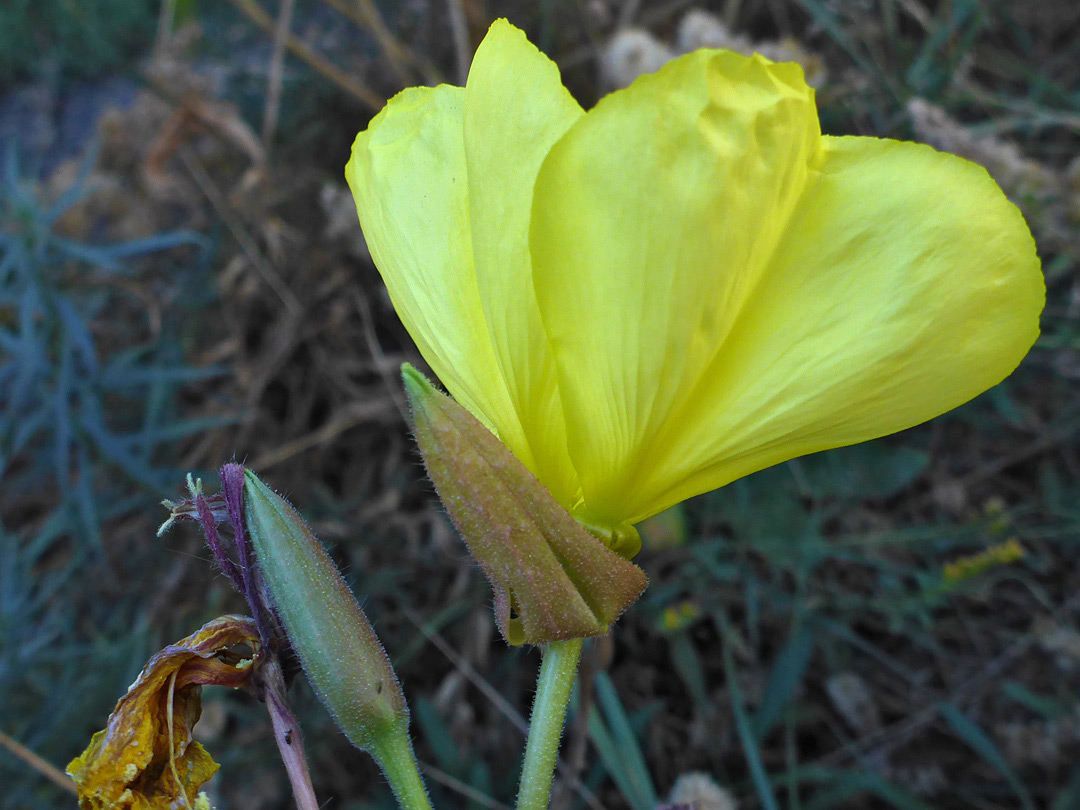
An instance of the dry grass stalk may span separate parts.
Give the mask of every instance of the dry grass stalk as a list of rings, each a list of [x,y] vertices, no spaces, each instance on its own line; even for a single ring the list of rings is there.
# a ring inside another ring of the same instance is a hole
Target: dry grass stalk
[[[280,8],[274,31],[273,46],[267,77],[267,87],[262,130],[262,144],[264,150],[269,150],[279,115],[284,63],[285,44],[289,34],[296,0],[281,0]]]
[[[308,45],[291,34],[285,38],[285,44],[288,50],[326,78],[373,110],[379,110],[385,105],[386,100],[367,86],[332,63]],[[254,0],[230,0],[237,9],[256,25],[272,35],[276,27],[276,21]]]

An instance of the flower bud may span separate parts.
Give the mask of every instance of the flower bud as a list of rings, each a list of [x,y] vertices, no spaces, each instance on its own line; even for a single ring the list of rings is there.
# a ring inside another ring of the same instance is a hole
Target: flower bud
[[[648,583],[643,571],[603,544],[571,515],[508,449],[464,407],[438,391],[413,367],[405,363],[401,370],[412,409],[415,435],[430,476],[452,520],[491,583],[495,594],[495,616],[502,635],[511,644],[539,644],[559,639],[578,638],[603,634],[624,610],[636,600]]]
[[[253,545],[259,571],[291,643],[316,694],[349,739],[357,747],[377,755],[407,738],[408,712],[404,697],[387,655],[334,563],[297,512],[250,471],[244,470],[244,520]]]

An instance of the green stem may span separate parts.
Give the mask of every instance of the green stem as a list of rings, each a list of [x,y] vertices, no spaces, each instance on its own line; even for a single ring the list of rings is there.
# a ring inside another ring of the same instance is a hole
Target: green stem
[[[419,773],[414,753],[408,737],[403,734],[388,733],[370,749],[383,772],[402,810],[432,810],[427,790]]]
[[[526,748],[517,804],[517,810],[544,810],[548,807],[555,764],[571,690],[574,681],[582,645],[582,638],[550,642],[544,650]]]

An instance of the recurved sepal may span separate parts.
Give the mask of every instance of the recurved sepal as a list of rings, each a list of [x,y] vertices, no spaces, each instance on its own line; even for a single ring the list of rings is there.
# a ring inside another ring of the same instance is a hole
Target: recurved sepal
[[[648,581],[643,571],[601,543],[571,516],[521,462],[467,410],[438,390],[410,364],[401,368],[412,411],[414,432],[428,472],[454,524],[491,583],[495,594],[495,617],[503,637],[512,645],[544,643],[555,640],[601,635],[644,590]]]

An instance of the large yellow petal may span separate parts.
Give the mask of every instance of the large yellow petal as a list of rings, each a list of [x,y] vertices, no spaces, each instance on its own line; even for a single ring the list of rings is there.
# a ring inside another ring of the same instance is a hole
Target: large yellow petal
[[[505,21],[497,21],[477,51],[466,87],[413,88],[397,95],[356,139],[346,172],[367,242],[395,307],[426,360],[453,395],[488,427],[566,504],[577,492],[576,475],[568,458],[553,366],[533,293],[528,248],[529,217],[535,176],[548,149],[583,112],[562,86],[557,67]]]
[[[923,145],[869,138],[825,138],[820,172],[806,189],[767,268],[693,397],[674,413],[650,450],[655,466],[626,497],[640,517],[760,469],[803,454],[868,440],[921,423],[961,404],[1002,380],[1015,368],[1036,339],[1045,290],[1033,240],[1021,215],[981,167]]]
[[[448,86],[409,89],[397,94],[356,138],[346,172],[368,247],[398,313],[426,360],[455,397],[498,434],[515,431],[516,417],[496,360],[478,292],[473,263],[463,133],[464,89]]]
[[[524,33],[504,20],[495,21],[476,53],[465,89],[464,134],[473,258],[480,297],[499,368],[517,413],[530,452],[518,455],[565,506],[577,493],[576,477],[567,455],[565,431],[552,358],[535,300],[528,243],[533,189],[540,166],[552,146],[584,112],[562,84],[557,66],[526,39]]]
[[[534,198],[531,243],[536,293],[556,361],[567,426],[569,452],[580,477],[584,498],[574,509],[585,521],[602,526],[644,516],[637,502],[679,476],[659,438],[676,410],[693,396],[705,369],[711,365],[763,273],[818,156],[820,138],[812,94],[797,66],[716,51],[689,54],[601,101],[558,142],[541,169]]]

